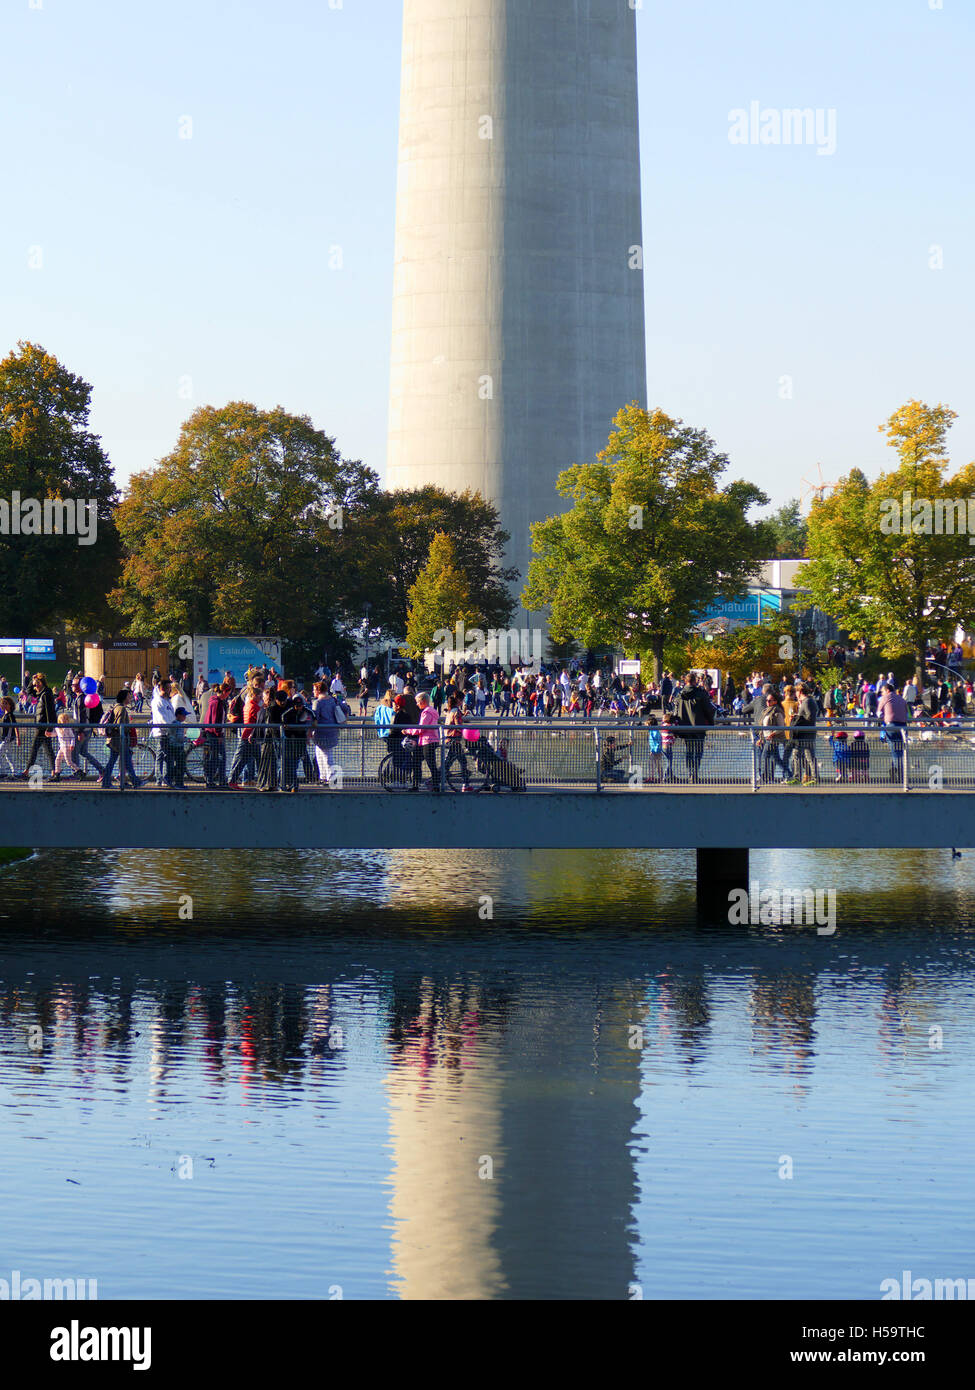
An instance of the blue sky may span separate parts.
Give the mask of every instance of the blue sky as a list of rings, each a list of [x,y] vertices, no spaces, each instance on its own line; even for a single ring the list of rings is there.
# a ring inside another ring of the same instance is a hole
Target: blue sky
[[[0,352],[24,337],[39,342],[94,385],[93,418],[122,480],[172,449],[182,420],[197,406],[242,398],[311,415],[347,455],[384,469],[393,251],[401,15],[399,0],[167,0],[162,6],[107,0],[4,0],[0,12],[0,86],[5,172],[0,237]],[[950,403],[960,414],[951,439],[957,467],[975,458],[971,311],[975,298],[972,154],[975,8],[966,0],[790,0],[644,0],[638,12],[650,401],[712,433],[738,475],[754,479],[778,502],[801,492],[801,476],[837,478],[855,465],[875,474],[890,458],[876,427],[908,397]],[[808,107],[836,112],[837,153],[823,157],[811,146],[733,145],[728,113],[754,101],[766,108]]]

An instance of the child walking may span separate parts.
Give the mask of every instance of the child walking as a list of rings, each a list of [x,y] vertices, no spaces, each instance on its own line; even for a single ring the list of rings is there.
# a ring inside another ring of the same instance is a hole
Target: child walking
[[[77,775],[81,775],[81,768],[72,760],[76,741],[75,733],[72,724],[72,716],[69,711],[63,710],[57,717],[57,737],[58,749],[54,764],[52,780],[60,780],[61,768],[67,768]]]

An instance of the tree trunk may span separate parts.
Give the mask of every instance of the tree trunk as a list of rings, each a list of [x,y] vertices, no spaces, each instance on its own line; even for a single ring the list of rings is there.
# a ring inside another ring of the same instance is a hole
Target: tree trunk
[[[653,662],[654,673],[653,680],[659,685],[662,679],[664,658],[664,637],[661,635],[656,635],[652,638],[651,647]]]

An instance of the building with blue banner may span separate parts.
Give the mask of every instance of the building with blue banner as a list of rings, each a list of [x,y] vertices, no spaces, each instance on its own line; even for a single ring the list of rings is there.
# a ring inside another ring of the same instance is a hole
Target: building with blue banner
[[[722,620],[726,623],[729,629],[760,624],[764,619],[781,613],[783,605],[781,592],[755,589],[738,598],[720,601],[708,609],[699,623],[709,623]]]

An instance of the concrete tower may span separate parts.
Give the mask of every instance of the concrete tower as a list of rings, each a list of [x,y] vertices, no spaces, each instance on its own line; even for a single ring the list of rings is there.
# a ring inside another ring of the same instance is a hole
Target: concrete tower
[[[557,474],[572,463],[589,461],[604,447],[615,412],[633,398],[645,404],[646,384],[635,16],[628,0],[405,0],[387,485],[393,489],[433,483],[450,490],[476,489],[498,506],[511,539],[509,559],[525,575],[531,554],[529,524],[563,508],[554,488]]]

